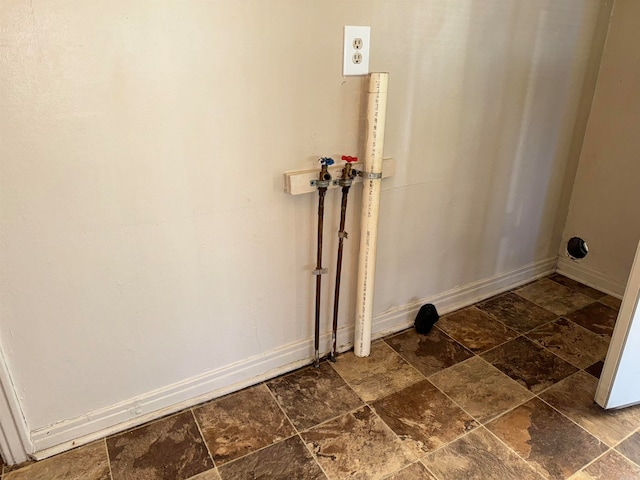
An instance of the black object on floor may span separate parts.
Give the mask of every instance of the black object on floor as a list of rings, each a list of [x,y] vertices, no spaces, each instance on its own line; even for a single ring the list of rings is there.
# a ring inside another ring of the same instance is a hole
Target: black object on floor
[[[438,321],[439,317],[436,307],[432,304],[424,304],[420,309],[415,319],[414,326],[417,332],[421,334],[428,334],[432,328],[434,324]]]

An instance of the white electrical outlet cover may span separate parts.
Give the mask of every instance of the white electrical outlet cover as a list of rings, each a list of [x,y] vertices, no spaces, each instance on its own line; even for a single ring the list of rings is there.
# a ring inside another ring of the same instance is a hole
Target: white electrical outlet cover
[[[369,71],[370,43],[370,26],[344,26],[344,33],[343,62],[343,76],[362,75],[367,75]]]

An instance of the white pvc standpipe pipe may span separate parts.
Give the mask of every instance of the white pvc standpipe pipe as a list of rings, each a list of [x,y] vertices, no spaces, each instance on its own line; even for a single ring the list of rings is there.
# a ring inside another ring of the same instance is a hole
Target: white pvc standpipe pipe
[[[368,91],[367,124],[363,179],[363,196],[360,243],[358,272],[354,350],[356,356],[363,357],[370,355],[374,287],[381,180],[388,82],[389,73],[371,73]]]

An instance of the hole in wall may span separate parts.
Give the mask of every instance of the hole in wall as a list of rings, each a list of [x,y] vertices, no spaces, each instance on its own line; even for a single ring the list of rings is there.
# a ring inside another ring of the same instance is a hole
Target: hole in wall
[[[567,254],[573,259],[582,259],[586,257],[588,253],[588,247],[586,242],[582,238],[578,237],[572,237],[567,244]]]

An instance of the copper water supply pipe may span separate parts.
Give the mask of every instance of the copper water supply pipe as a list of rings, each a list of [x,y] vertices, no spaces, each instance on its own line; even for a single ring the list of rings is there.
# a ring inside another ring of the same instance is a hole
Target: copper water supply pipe
[[[331,176],[327,167],[335,162],[330,158],[323,157],[319,160],[321,168],[316,185],[319,193],[318,212],[317,247],[317,256],[316,269],[312,272],[316,277],[315,321],[315,329],[314,346],[315,350],[314,363],[314,367],[318,368],[320,359],[319,350],[320,326],[321,285],[321,275],[328,272],[322,266],[323,238],[324,201],[327,189],[331,180]]]
[[[336,273],[333,315],[332,338],[332,347],[329,359],[333,362],[336,362],[337,348],[337,334],[338,320],[339,300],[344,239],[348,238],[348,234],[345,230],[345,226],[348,196],[352,181],[356,173],[352,168],[351,163],[357,161],[357,157],[345,156],[341,158],[347,162],[342,171],[342,175],[337,184],[342,187],[342,194],[340,224],[338,234],[339,242],[338,247]]]

